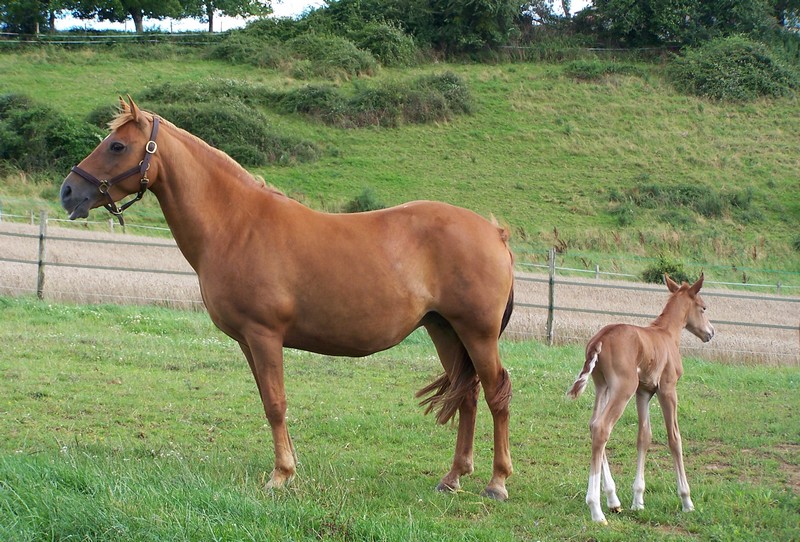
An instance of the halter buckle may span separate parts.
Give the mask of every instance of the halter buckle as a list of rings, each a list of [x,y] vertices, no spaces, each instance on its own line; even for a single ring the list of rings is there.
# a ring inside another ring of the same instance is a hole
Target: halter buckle
[[[106,195],[108,192],[110,185],[108,180],[102,180],[98,186],[98,189],[100,193]]]
[[[151,140],[146,144],[145,151],[150,154],[154,154],[157,150],[158,146],[156,142],[152,140]]]

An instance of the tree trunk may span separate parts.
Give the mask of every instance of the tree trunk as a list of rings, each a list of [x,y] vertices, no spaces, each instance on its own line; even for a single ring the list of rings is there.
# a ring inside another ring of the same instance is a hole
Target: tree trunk
[[[56,22],[56,14],[54,10],[50,8],[48,17],[49,25],[49,32],[51,33],[55,33],[56,31],[55,20]]]
[[[207,10],[208,26],[208,30],[209,34],[214,32],[213,26],[214,20],[214,11],[213,7],[209,6],[208,6]]]
[[[135,33],[139,34],[143,33],[143,12],[140,10],[132,7],[129,11],[135,26]]]

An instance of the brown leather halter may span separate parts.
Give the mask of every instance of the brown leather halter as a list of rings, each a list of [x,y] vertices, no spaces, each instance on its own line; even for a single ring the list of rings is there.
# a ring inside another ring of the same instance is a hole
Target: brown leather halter
[[[98,179],[93,175],[77,166],[70,170],[97,187],[100,193],[104,195],[110,202],[103,206],[117,218],[121,226],[124,226],[123,212],[134,203],[141,200],[148,187],[149,181],[147,175],[150,165],[150,161],[158,146],[156,142],[160,121],[160,117],[154,116],[150,138],[145,147],[145,156],[139,164],[109,179],[103,180]],[[110,188],[121,181],[137,173],[141,175],[140,182],[140,188],[135,198],[125,203],[119,208],[108,193]]]

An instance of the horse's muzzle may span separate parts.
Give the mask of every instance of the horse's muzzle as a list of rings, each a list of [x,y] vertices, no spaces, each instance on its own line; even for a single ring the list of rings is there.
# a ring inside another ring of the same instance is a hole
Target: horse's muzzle
[[[95,206],[97,190],[93,187],[84,187],[77,183],[72,182],[68,176],[64,181],[60,190],[60,199],[62,207],[69,213],[69,219],[74,220],[78,218],[84,218],[88,217],[90,209]]]

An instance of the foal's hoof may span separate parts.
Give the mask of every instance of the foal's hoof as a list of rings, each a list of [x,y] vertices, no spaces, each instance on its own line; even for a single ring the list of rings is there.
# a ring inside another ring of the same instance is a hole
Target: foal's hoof
[[[610,510],[609,510],[611,513],[620,514],[623,512],[623,508],[621,506],[617,506],[617,507],[610,508]]]
[[[480,494],[484,497],[487,497],[500,502],[506,501],[508,498],[508,491],[504,488],[494,488],[488,487]]]
[[[277,490],[285,487],[289,485],[294,479],[294,475],[280,475],[274,471],[273,471],[268,482],[267,482],[265,486],[266,490]]]

